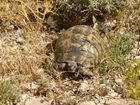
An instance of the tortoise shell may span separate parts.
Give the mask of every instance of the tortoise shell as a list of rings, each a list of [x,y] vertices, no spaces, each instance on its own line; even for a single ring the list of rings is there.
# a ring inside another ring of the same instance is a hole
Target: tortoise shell
[[[55,47],[55,60],[58,64],[62,65],[64,65],[60,68],[69,70],[73,69],[77,69],[82,67],[87,68],[94,67],[94,66],[98,60],[99,56],[99,54],[103,51],[104,47],[103,40],[99,35],[98,32],[89,26],[83,25],[76,25],[78,26],[74,26],[65,31],[65,33],[57,39]]]

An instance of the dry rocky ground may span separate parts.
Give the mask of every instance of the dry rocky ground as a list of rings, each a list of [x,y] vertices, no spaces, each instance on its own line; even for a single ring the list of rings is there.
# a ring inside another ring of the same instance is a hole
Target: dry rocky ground
[[[124,77],[122,75],[118,75],[114,78],[115,84],[110,84],[112,80],[108,79],[107,80],[105,85],[103,82],[103,78],[100,77],[98,73],[93,77],[91,78],[82,78],[78,80],[76,80],[68,78],[60,79],[59,76],[54,78],[51,76],[45,71],[49,70],[47,69],[40,68],[38,71],[42,78],[37,81],[25,83],[23,82],[21,85],[21,87],[24,91],[22,95],[21,94],[20,102],[16,105],[140,105],[140,101],[136,100],[129,99],[123,98],[125,96],[122,94],[122,90],[120,90],[124,85],[123,86],[123,81]],[[32,47],[30,43],[24,43],[25,39],[21,37],[19,33],[21,33],[20,30],[15,31],[17,32],[13,32],[12,39],[8,39],[12,41],[11,42],[10,44],[7,52],[19,50],[23,50],[20,52],[26,52],[24,48],[25,47],[27,47],[34,55],[37,53],[33,52],[39,49],[35,46],[34,45],[34,50],[31,50]],[[140,35],[135,36],[137,37],[135,43],[135,47],[133,50],[136,59],[140,59],[139,53],[140,51]],[[9,40],[3,37],[0,40],[0,47],[3,48],[4,43],[5,43]],[[35,61],[34,56],[27,56],[31,58],[34,63]],[[6,34],[10,36],[12,34],[7,33]],[[60,73],[56,72],[58,75],[62,75]],[[42,57],[43,55],[39,56],[37,57]],[[6,105],[12,105],[10,103]],[[13,75],[9,77],[10,79]],[[23,57],[24,59],[24,55],[22,55]],[[37,58],[40,59],[42,58]],[[24,64],[23,67],[25,66]]]

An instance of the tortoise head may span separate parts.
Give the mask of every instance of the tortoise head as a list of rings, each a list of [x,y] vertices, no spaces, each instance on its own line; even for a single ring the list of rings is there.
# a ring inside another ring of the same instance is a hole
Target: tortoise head
[[[73,61],[69,61],[67,62],[59,62],[58,64],[58,68],[64,70],[68,70],[66,71],[71,70],[73,71],[77,69],[77,63]]]

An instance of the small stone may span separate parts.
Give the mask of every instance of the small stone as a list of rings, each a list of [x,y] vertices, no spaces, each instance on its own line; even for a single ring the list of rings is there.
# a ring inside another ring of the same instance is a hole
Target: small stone
[[[133,59],[140,59],[140,56],[137,56]]]
[[[23,105],[51,105],[52,101],[53,100],[49,100],[39,97],[31,97],[29,98],[25,101]]]
[[[108,100],[107,100],[105,104],[110,105],[140,105],[140,101],[135,100],[131,100],[121,99],[110,99]]]
[[[21,105],[25,105],[23,104],[25,101],[26,100],[31,97],[27,94],[22,94],[20,98],[20,102],[17,104]]]
[[[99,99],[101,97],[97,94],[95,94],[96,99]]]
[[[25,42],[23,38],[19,37],[18,37],[16,42],[21,45],[23,45]]]
[[[36,89],[40,86],[35,84],[36,83],[31,83],[31,89],[35,90]]]
[[[101,98],[100,101],[101,104],[104,104],[105,103],[105,99],[103,98]]]
[[[94,99],[94,102],[97,104],[99,104],[99,99]]]
[[[22,105],[19,103],[15,104],[18,105]]]
[[[22,94],[21,96],[21,100],[25,100],[30,97],[28,94]]]
[[[119,93],[113,92],[110,94],[111,97],[115,97],[119,95],[117,94]]]
[[[108,95],[114,98],[114,97],[118,97],[119,94],[117,93],[112,89],[110,90]]]
[[[105,102],[108,100],[108,96],[106,96],[104,97],[103,98]]]
[[[116,81],[114,82],[119,83],[123,83],[123,80],[119,78],[114,80]]]
[[[84,80],[79,87],[78,90],[83,92],[88,90],[89,88],[89,86],[88,81]]]
[[[71,96],[70,99],[74,100],[76,97],[77,96]]]
[[[56,82],[55,81],[51,81],[50,84],[50,88],[52,89],[56,88]]]
[[[35,84],[35,83],[28,83],[22,86],[23,87],[29,90],[34,90],[38,88],[40,86]]]
[[[100,104],[96,104],[99,105],[105,105],[101,103],[98,103]]]
[[[99,96],[104,96],[108,94],[109,92],[108,86],[107,88],[106,86],[102,84],[99,88],[99,93],[98,91]]]
[[[9,25],[7,28],[7,30],[11,30],[14,29],[14,25]]]
[[[140,35],[136,35],[136,41],[138,41],[139,43],[140,39]]]
[[[108,105],[128,105],[124,100],[114,99],[110,99],[105,103]]]
[[[85,101],[78,104],[79,105],[96,105],[94,101]]]

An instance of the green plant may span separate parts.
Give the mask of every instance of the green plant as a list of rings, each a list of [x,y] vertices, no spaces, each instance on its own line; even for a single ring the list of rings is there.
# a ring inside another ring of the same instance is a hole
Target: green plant
[[[9,80],[5,81],[4,81],[0,83],[0,105],[6,105],[7,103],[8,102],[17,103],[20,97],[21,92],[19,88]]]
[[[132,98],[140,99],[140,59],[136,59],[131,61],[130,61],[128,65],[128,70],[127,70],[125,82],[127,83],[127,91]]]
[[[43,75],[38,79],[36,80],[37,84],[41,86],[41,87],[45,87],[44,88],[49,86],[49,81],[50,83],[49,79],[48,79],[44,76]]]
[[[67,27],[70,26],[72,26],[78,24],[82,24],[86,22],[88,19],[89,21],[89,17],[91,17],[91,10],[89,6],[90,4],[89,0],[61,0],[59,1],[58,1],[54,4],[57,4],[54,6],[59,7],[55,9],[57,10],[53,10],[56,12],[57,18],[57,19],[60,18],[58,22],[58,23],[66,26],[67,23]]]
[[[99,63],[99,67],[101,67],[100,71],[104,73],[102,74],[106,73],[105,74],[112,71],[116,71],[118,70],[122,72],[124,71],[126,66],[127,60],[127,58],[126,58],[131,51],[133,46],[133,39],[132,35],[126,32],[122,34],[120,34],[120,30],[116,33],[114,33],[114,37],[112,38],[110,43],[108,44],[110,45],[109,48],[107,48],[105,53],[103,55],[103,60]]]

